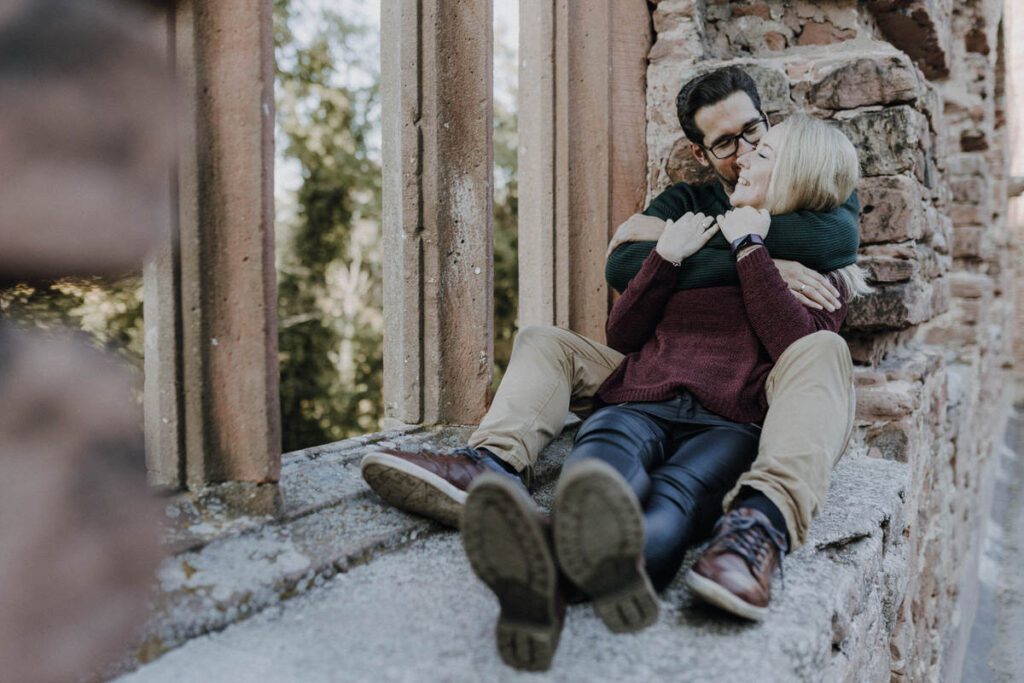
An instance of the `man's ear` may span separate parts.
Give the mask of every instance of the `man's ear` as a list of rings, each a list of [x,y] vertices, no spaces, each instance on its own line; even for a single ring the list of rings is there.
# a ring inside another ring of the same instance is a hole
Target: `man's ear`
[[[710,165],[710,161],[707,157],[707,153],[705,149],[699,145],[692,143],[690,145],[690,150],[696,159],[702,166],[706,167]]]

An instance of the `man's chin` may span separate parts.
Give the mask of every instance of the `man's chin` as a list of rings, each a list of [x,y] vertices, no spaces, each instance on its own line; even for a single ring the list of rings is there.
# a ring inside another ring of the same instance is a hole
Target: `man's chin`
[[[715,175],[722,185],[727,195],[731,197],[735,191],[738,178],[738,176],[731,179],[717,172],[716,169]]]

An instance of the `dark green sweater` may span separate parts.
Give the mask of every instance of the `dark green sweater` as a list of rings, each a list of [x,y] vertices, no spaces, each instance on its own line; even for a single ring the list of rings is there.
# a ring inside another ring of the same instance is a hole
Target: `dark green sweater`
[[[828,212],[799,211],[788,214],[773,216],[765,243],[772,258],[798,261],[819,272],[827,272],[855,263],[859,244],[859,200],[855,191],[842,206]],[[716,181],[705,185],[677,184],[667,189],[654,199],[643,214],[667,220],[676,220],[689,211],[718,216],[733,208],[721,184]],[[720,286],[739,285],[739,279],[728,242],[719,231],[701,250],[684,260],[680,269],[678,289],[686,289]],[[616,291],[623,292],[657,243],[655,241],[624,243],[609,256],[606,266],[606,280]]]

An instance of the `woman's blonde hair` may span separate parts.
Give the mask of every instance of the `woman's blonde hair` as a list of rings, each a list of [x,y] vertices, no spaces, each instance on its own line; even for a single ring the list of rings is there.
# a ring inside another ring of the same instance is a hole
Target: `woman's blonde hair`
[[[859,164],[856,151],[848,138],[834,126],[806,115],[796,114],[779,125],[784,133],[779,147],[775,152],[775,164],[767,189],[765,206],[772,215],[790,213],[796,210],[827,211],[840,206],[854,190],[859,179]]]
[[[856,264],[851,265],[831,271],[827,274],[831,275],[840,282],[845,290],[847,302],[851,301],[874,291],[867,281],[867,273],[863,268]]]
[[[801,114],[795,114],[779,125],[784,132],[779,147],[775,152],[775,164],[767,189],[765,205],[772,215],[790,213],[797,210],[828,211],[840,206],[853,193],[860,176],[858,155],[851,141],[837,128],[823,121]],[[866,280],[866,271],[854,264],[830,272],[844,286],[848,302],[872,291]]]

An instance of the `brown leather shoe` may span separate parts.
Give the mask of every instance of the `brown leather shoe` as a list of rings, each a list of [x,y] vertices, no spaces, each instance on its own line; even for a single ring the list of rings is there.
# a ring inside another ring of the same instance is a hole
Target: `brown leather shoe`
[[[496,472],[475,449],[465,447],[446,453],[424,450],[414,452],[387,448],[379,449],[364,456],[361,463],[362,476],[372,489],[386,502],[403,510],[435,520],[452,527],[458,527],[461,510],[468,488],[474,479],[484,473]],[[518,476],[502,471],[498,476],[504,476],[525,488]]]
[[[510,666],[528,671],[544,671],[550,667],[564,622],[565,604],[560,586],[560,578],[551,546],[549,526],[523,487],[496,473],[485,473],[476,479],[470,488],[464,508],[462,541],[473,571],[497,596],[501,610],[495,629],[498,650],[503,661]]]
[[[759,622],[766,616],[771,596],[771,579],[776,566],[781,567],[781,558],[787,549],[786,539],[760,511],[748,508],[737,508],[724,515],[715,526],[712,538],[707,547],[687,575],[687,584],[694,593],[708,602],[736,615]]]

